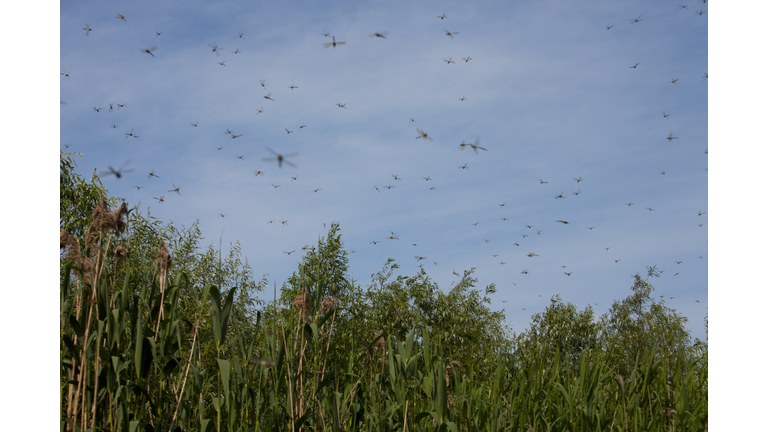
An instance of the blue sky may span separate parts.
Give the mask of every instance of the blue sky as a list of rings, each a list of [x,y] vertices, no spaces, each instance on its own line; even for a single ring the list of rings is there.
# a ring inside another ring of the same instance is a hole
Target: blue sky
[[[598,315],[630,294],[631,276],[655,264],[664,274],[651,282],[670,306],[688,318],[692,335],[704,339],[708,301],[708,77],[708,12],[708,4],[659,1],[425,2],[132,2],[128,3],[71,1],[60,4],[60,73],[60,127],[60,149],[84,154],[77,166],[82,175],[124,166],[134,172],[102,178],[111,193],[165,221],[188,227],[198,219],[207,243],[239,241],[256,274],[280,285],[296,270],[304,245],[315,245],[333,221],[339,222],[353,278],[364,287],[390,256],[401,266],[399,274],[414,275],[420,264],[445,291],[460,279],[452,273],[475,267],[479,290],[495,282],[492,308],[506,311],[508,324],[519,333],[556,293],[582,308],[591,303]],[[262,160],[272,156],[267,147],[291,156],[292,167]],[[347,44],[323,49],[332,40],[326,33]],[[459,146],[477,141],[486,151]],[[416,139],[422,129],[432,140]],[[369,35],[387,31],[386,39]]]

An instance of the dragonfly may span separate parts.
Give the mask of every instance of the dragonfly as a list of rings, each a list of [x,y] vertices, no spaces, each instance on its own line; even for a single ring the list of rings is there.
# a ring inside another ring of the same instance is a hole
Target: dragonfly
[[[555,221],[561,223],[565,224],[569,224],[569,222],[567,221],[561,220],[557,220]]]
[[[288,87],[292,90],[298,88],[296,85],[295,87],[292,83],[292,85]]]
[[[133,134],[133,130],[135,129],[131,129],[131,131],[126,133],[125,134],[126,138],[131,137],[139,138],[138,137],[138,135]]]
[[[109,104],[109,108],[108,112],[112,112],[113,110],[113,104],[111,103]]]
[[[422,178],[426,180],[424,181],[427,181],[432,180],[430,176],[426,176],[428,177],[424,177]]]
[[[474,144],[466,143],[463,141],[460,145],[462,151],[467,146],[471,147],[475,152],[477,155],[478,153],[478,149],[486,151],[488,150],[484,148],[479,146],[479,139],[476,139],[475,143]]]
[[[271,92],[269,93],[265,96],[264,97],[264,98],[269,100],[273,101],[275,100],[271,98]]]
[[[89,32],[92,31],[92,30],[86,22],[84,29],[83,27],[83,30],[86,30],[86,36],[88,36]]]
[[[157,49],[156,46],[152,46],[151,48],[147,49],[141,49],[141,53],[142,52],[149,54],[154,57],[156,57],[151,53]]]
[[[157,32],[156,30],[156,36],[158,36],[162,35],[162,32]]]
[[[265,175],[265,172],[258,170],[254,171],[253,173],[257,178],[260,175]]]
[[[668,137],[667,136],[668,141],[672,141],[674,139],[679,139],[678,137],[674,137],[673,134],[673,132],[671,132]]]
[[[559,194],[560,195],[553,197],[556,199],[560,198],[564,199],[563,193]]]
[[[607,28],[605,29],[609,30],[614,26],[612,25],[610,25],[605,27]]]
[[[387,237],[390,239],[397,240],[399,240],[399,236],[397,235],[393,232],[391,232],[391,236]]]
[[[645,208],[650,211],[655,211],[655,209],[649,207]]]
[[[118,108],[119,109],[125,106],[125,104],[116,104]]]
[[[572,273],[573,272],[564,272],[565,275],[570,276]]]
[[[190,124],[194,127],[198,127],[198,123],[196,122],[197,123],[192,123]]]
[[[276,188],[275,189],[280,187],[282,185],[278,185],[272,184],[270,185],[274,187],[272,188]]]
[[[698,216],[700,216],[706,213],[705,211],[699,211],[698,214]]]
[[[572,194],[577,196],[581,194],[581,190],[579,188],[579,190],[575,192],[573,191],[572,190]]]
[[[336,103],[337,106],[341,108],[345,108],[346,110],[346,103],[342,104],[340,103]]]
[[[123,15],[121,15],[118,11],[116,18],[116,19],[120,19],[124,22],[128,22],[127,21]]]
[[[333,46],[334,48],[338,45],[343,45],[347,43],[345,42],[336,42],[335,40],[335,36],[332,36],[333,40],[333,42],[331,43],[326,43],[324,44],[324,48],[325,48]]]
[[[172,184],[174,188],[174,189],[167,191],[170,192],[176,192],[179,196],[180,194],[180,188],[175,186],[175,184]]]
[[[63,72],[59,74],[61,75],[65,78],[69,79],[70,77],[68,70]]]
[[[373,240],[375,241],[368,242],[371,243],[375,245],[381,241],[377,241]]]
[[[542,184],[547,184],[548,182],[546,181],[541,180],[543,179],[538,179],[541,185]]]
[[[510,220],[508,218],[504,217],[502,217],[501,220],[505,221]]]
[[[244,39],[244,33],[238,32],[239,38]]]
[[[212,44],[207,44],[212,48],[212,52],[213,52],[218,56],[220,56],[221,55],[220,50],[223,48],[218,47],[214,41]]]
[[[706,72],[702,77],[703,79],[707,79],[708,78],[708,74]]]
[[[663,112],[663,118],[669,118],[669,114],[668,114],[665,112]]]
[[[630,202],[626,204],[624,204],[630,207],[633,205],[635,205],[634,203]]]
[[[455,39],[453,37],[453,35],[459,34],[459,32],[451,32],[447,30],[445,30],[447,36],[451,37],[451,39]]]
[[[238,49],[240,48],[237,48],[236,51],[232,52],[235,54],[242,52]]]
[[[264,112],[263,109],[263,107],[259,108],[261,109],[257,109],[257,113],[256,113],[257,115]]]
[[[630,24],[631,23],[640,23],[638,22],[643,21],[643,19],[641,19],[641,15],[636,18],[637,19],[631,20]]]
[[[326,37],[330,37],[331,36],[330,32],[328,32],[324,30],[324,33],[321,34]]]
[[[226,61],[221,61],[223,62],[216,62],[222,66],[226,67],[225,62]]]
[[[236,157],[240,160],[244,159],[244,155],[239,155]]]
[[[417,128],[417,133],[420,135],[415,138],[417,139],[422,138],[426,140],[427,139],[431,141],[433,141],[434,140],[430,137],[429,137],[427,133]]]
[[[477,223],[473,223],[470,225],[477,226],[478,226],[480,222],[475,222]]]
[[[621,259],[614,259],[615,263],[617,263],[621,261]]]
[[[120,179],[124,173],[132,172],[134,171],[133,169],[127,170],[122,169],[131,161],[129,160],[124,163],[120,168],[116,170],[112,167],[108,165],[108,171],[104,171],[100,173],[101,176],[114,175],[115,175],[116,178]]]
[[[529,252],[531,253],[527,254],[528,257],[532,257],[539,256],[539,255],[532,252]]]
[[[280,168],[282,165],[284,163],[293,167],[296,167],[296,165],[285,159],[291,157],[298,155],[298,153],[294,153],[287,155],[282,155],[278,153],[267,147],[270,152],[276,156],[276,158],[265,158],[262,160],[270,162],[276,160]]]
[[[528,270],[526,269],[525,269],[520,273],[523,274],[529,274]]]
[[[630,68],[634,68],[635,70],[640,63],[639,62],[634,65],[629,67]]]
[[[163,203],[164,201],[164,196],[160,196],[162,197],[153,197],[153,199],[156,199],[160,202],[158,203]]]
[[[460,60],[465,60],[463,61],[467,62],[472,59],[472,58],[468,56],[468,57],[463,58]]]
[[[465,99],[467,98],[463,97],[458,100],[462,101],[467,100]]]
[[[297,251],[294,250],[289,252],[287,251],[283,251],[283,253],[289,255]]]
[[[410,122],[415,122],[415,118],[410,118]]]
[[[267,85],[265,84],[265,80],[260,80],[260,84],[266,91],[266,87]]]
[[[416,255],[415,254],[415,258],[417,261],[418,262],[422,260],[426,260],[427,258],[428,257],[424,257]]]
[[[437,18],[440,18],[442,20],[448,17],[446,16],[448,15],[444,14],[440,16],[437,16]]]
[[[455,61],[452,61],[452,56],[451,58],[442,60],[448,64],[452,64],[451,63],[455,64]]]
[[[300,127],[299,125],[299,129],[305,128],[307,126],[305,125],[301,125]]]
[[[283,129],[289,134],[295,132],[293,131],[292,131],[286,128]]]
[[[385,32],[378,32],[370,34],[368,35],[371,37],[377,37],[386,39],[386,35],[390,32],[387,31],[383,31]]]
[[[93,108],[95,112],[100,112],[100,110],[104,109],[102,108],[97,108],[95,107]]]
[[[159,178],[159,176],[155,174],[155,171],[153,170],[149,173],[148,178],[152,179],[150,178],[154,177]]]
[[[226,214],[222,213],[218,214],[221,215],[219,216],[223,218],[226,217]]]
[[[292,176],[291,179],[291,181],[294,181],[298,179],[298,176]]]
[[[314,189],[313,192],[315,192],[315,193],[323,189],[319,188],[318,189]]]
[[[468,164],[465,163],[463,166],[459,166],[458,168],[463,169],[468,169]]]
[[[669,82],[675,84],[676,84],[676,82],[680,79],[674,79],[676,78],[672,77],[672,81]]]

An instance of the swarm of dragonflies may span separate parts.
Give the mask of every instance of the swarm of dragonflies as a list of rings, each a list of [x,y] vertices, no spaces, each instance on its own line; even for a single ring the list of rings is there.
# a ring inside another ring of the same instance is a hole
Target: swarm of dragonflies
[[[298,155],[298,153],[294,153],[286,155],[282,155],[278,153],[267,147],[270,152],[276,156],[275,158],[265,158],[261,160],[269,162],[277,161],[280,168],[282,165],[284,163],[293,167],[296,167],[296,165],[285,159],[291,157]]]

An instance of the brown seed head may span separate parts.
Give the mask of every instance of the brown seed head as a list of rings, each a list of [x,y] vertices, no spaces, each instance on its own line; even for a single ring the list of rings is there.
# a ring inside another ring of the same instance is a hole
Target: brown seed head
[[[302,321],[306,323],[309,316],[310,301],[306,290],[306,286],[303,286],[301,292],[297,296],[292,303],[292,306],[297,306],[301,311],[302,317]]]
[[[170,267],[171,263],[171,258],[165,241],[162,241],[159,249],[157,257],[153,264],[158,267],[161,272],[165,272]]]
[[[125,260],[127,257],[127,250],[124,246],[120,245],[116,247],[115,251],[115,255],[121,259],[121,260]]]

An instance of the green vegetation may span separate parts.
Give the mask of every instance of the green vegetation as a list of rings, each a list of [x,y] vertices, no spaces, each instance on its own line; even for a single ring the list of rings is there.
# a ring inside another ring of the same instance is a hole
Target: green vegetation
[[[535,315],[530,329],[516,336],[503,328],[504,315],[488,308],[494,285],[478,291],[470,269],[447,294],[424,273],[391,279],[397,265],[390,259],[365,290],[348,277],[346,255],[337,223],[304,257],[297,270],[270,303],[256,297],[267,287],[264,279],[256,282],[236,243],[226,257],[212,247],[198,248],[202,236],[196,226],[180,230],[109,198],[95,175],[89,184],[74,173],[74,154],[62,153],[61,171],[60,398],[61,431],[344,431],[682,431],[707,429],[707,343],[691,340],[684,328],[685,319],[652,298],[648,280],[658,274],[650,267],[647,277],[636,276],[631,295],[597,320],[589,307],[581,311],[555,296],[545,312]]]

